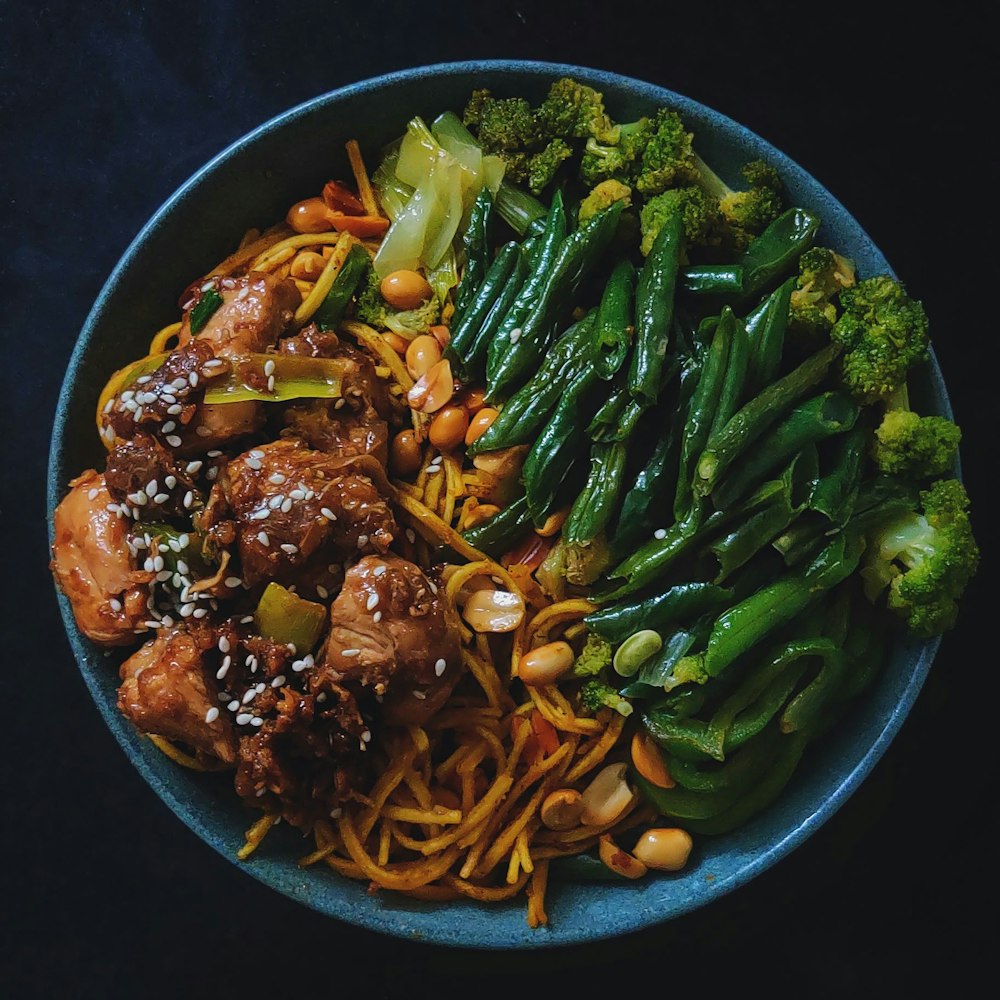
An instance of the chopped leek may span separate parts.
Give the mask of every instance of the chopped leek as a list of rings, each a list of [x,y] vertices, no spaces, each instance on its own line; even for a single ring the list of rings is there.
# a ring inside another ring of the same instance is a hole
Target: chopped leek
[[[275,582],[270,582],[261,597],[254,615],[256,627],[260,634],[277,642],[294,645],[297,654],[306,654],[314,648],[323,628],[327,613],[324,605],[306,600]]]

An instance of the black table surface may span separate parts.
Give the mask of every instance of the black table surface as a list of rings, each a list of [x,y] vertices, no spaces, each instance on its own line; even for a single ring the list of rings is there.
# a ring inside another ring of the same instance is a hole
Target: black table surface
[[[991,931],[995,864],[993,710],[984,692],[993,669],[990,566],[968,592],[958,630],[947,636],[919,700],[890,749],[858,792],[809,842],[746,887],[686,917],[615,941],[528,954],[463,951],[390,939],[319,916],[260,885],[223,860],[182,825],[133,770],[94,710],[62,631],[47,567],[43,482],[52,417],[65,364],[85,315],[114,263],[147,217],[197,167],[234,139],[285,108],[350,81],[409,66],[476,57],[551,59],[622,72],[667,86],[742,121],[815,174],[853,212],[929,312],[937,352],[964,432],[964,471],[987,561],[993,399],[985,393],[996,335],[995,162],[989,151],[987,25],[957,4],[900,19],[871,5],[825,7],[813,20],[796,5],[651,4],[437,3],[182,3],[1,5],[3,138],[2,393],[4,572],[4,853],[0,858],[0,990],[7,996],[315,995],[346,990],[371,997],[520,991],[707,990],[714,995],[740,987],[820,996],[947,981],[956,989],[984,968]]]

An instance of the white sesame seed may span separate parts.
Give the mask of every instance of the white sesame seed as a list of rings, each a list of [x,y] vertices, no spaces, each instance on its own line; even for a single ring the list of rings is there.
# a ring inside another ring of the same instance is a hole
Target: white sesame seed
[[[174,403],[167,408],[167,413],[171,415],[178,415],[182,412],[183,408],[181,404],[177,403]]]
[[[412,528],[407,528],[405,532],[406,537],[411,544],[416,542],[416,535]]]
[[[263,723],[263,719],[259,717],[254,717],[250,719],[250,724],[255,727],[260,727]]]
[[[307,664],[302,660],[296,660],[291,664],[291,668],[294,672],[298,673],[306,669]]]
[[[234,699],[227,704],[227,709],[232,712],[236,711],[239,707],[240,703],[238,699]]]
[[[200,607],[195,609],[193,613],[193,618],[199,619],[205,617],[209,610],[203,607]]]
[[[327,699],[327,693],[324,691],[319,693],[316,697],[316,701],[319,703],[324,703]]]
[[[373,576],[380,577],[386,573],[387,567],[383,564],[379,564],[373,571]]]
[[[218,646],[219,650],[225,654],[230,652],[230,643],[227,637],[224,635],[219,638],[218,642]]]
[[[509,339],[512,344],[516,343],[519,339],[522,333],[521,328],[515,328],[509,332]]]
[[[255,458],[248,458],[245,463],[247,467],[255,471],[259,471],[262,467],[260,460]]]
[[[303,500],[305,497],[305,491],[297,488],[290,491],[289,496],[294,500]]]
[[[244,725],[250,722],[253,717],[250,713],[244,712],[236,716],[236,721],[237,725]]]
[[[255,685],[255,690],[258,694],[264,691],[266,687],[265,683],[262,682]]]
[[[441,471],[441,465],[430,465],[427,469],[427,474],[433,474]]]
[[[189,568],[187,563],[183,560],[177,560],[176,565],[177,570],[180,574],[185,575],[189,572]]]
[[[108,602],[113,611],[118,612],[122,611],[122,603],[117,599],[113,598]]]
[[[654,531],[654,538],[658,540],[662,539],[666,537],[667,533],[666,529],[661,528]]]
[[[322,599],[328,598],[329,592],[326,588],[321,585],[317,584],[315,588],[318,596]]]
[[[269,546],[269,537],[265,531],[260,531],[256,537],[259,542],[265,547]]]
[[[207,711],[205,718],[205,723],[211,723],[215,721],[219,716],[219,709],[214,706]]]
[[[221,680],[224,679],[231,664],[231,657],[227,655],[224,659],[221,666],[216,674],[217,679]]]
[[[148,499],[145,493],[137,493],[129,495],[128,499],[139,506],[143,506],[147,503]]]
[[[152,379],[152,375],[143,375],[136,379],[136,384],[143,385],[149,383]]]
[[[369,541],[369,536],[366,534],[359,534],[357,541],[357,547],[360,549],[367,545]]]
[[[370,742],[372,737],[370,730],[365,729],[361,734],[361,740],[366,743]]]
[[[435,673],[437,677],[441,677],[445,671],[447,666],[446,660],[443,658],[439,658],[435,664]]]
[[[248,516],[252,520],[263,520],[269,517],[270,512],[269,507],[265,506],[253,512]]]
[[[279,546],[285,554],[294,554],[298,552],[298,547],[291,543],[284,543]]]
[[[183,505],[187,510],[192,506],[194,498],[193,491],[189,490],[186,493],[183,499]]]
[[[88,499],[92,501],[96,498],[99,493],[99,488],[93,488],[88,491]]]
[[[286,675],[279,675],[273,679],[271,683],[271,688],[278,688],[284,685],[287,681]]]
[[[164,625],[168,627],[173,626],[174,622],[173,618],[169,615],[163,615],[161,620]]]
[[[366,602],[366,610],[373,611],[377,607],[379,602],[379,598],[377,594],[373,593],[368,598]]]
[[[162,571],[164,568],[164,561],[162,556],[158,555],[153,559],[153,569],[158,572]]]
[[[270,509],[274,510],[279,508],[284,500],[283,494],[278,494],[268,500],[267,505]]]
[[[376,611],[373,616],[373,623],[379,623],[382,619],[383,614],[382,611]]]
[[[206,474],[206,478],[210,481],[214,481],[217,477],[218,473],[218,468],[214,467],[208,470]]]
[[[197,386],[199,378],[197,372],[191,372],[188,377],[188,381],[192,388]]]
[[[270,359],[265,362],[264,367],[264,375],[269,376],[273,374],[275,370],[275,364],[273,360]]]
[[[168,445],[175,448],[180,446],[182,442],[181,438],[177,435],[168,435],[165,439]],[[207,430],[207,428],[199,427],[198,430],[199,435],[202,430]]]
[[[248,624],[254,621],[253,615],[248,615],[241,618],[241,624]]]
[[[214,458],[222,456],[222,451],[219,449],[213,449],[206,452],[208,458]]]
[[[269,392],[274,392],[275,386],[275,378],[273,375],[269,375],[267,382],[267,388]]]
[[[322,507],[320,511],[321,515],[325,518],[330,521],[334,521],[337,519],[336,516],[329,507]]]
[[[173,475],[169,475],[165,477],[165,484],[168,489],[172,489],[176,486],[177,480]]]
[[[305,493],[304,499],[308,501],[313,499],[316,495],[313,490],[309,489]]]
[[[277,472],[272,474],[268,478],[269,482],[275,485],[280,485],[285,482],[286,478],[283,474]]]
[[[242,698],[242,702],[244,705],[249,704],[249,702],[253,700],[257,693],[254,688],[249,688],[244,694]]]
[[[157,629],[161,627],[162,623],[159,621],[152,620],[148,620],[143,623],[147,628]]]
[[[165,433],[172,432],[175,428],[177,424],[173,421],[169,421],[164,423],[161,429]]]
[[[225,585],[227,588],[234,589],[242,586],[243,582],[241,578],[234,576],[225,578]]]
[[[192,613],[194,609],[194,603],[186,603],[180,607],[179,612],[182,618],[189,617]]]
[[[282,513],[287,513],[291,510],[293,505],[293,501],[289,498],[285,498],[281,504],[280,509]]]
[[[188,462],[185,471],[187,475],[195,475],[202,468],[203,462],[199,460]]]
[[[342,650],[342,656],[347,657],[351,657],[358,656],[361,651],[359,648],[351,648]]]
[[[418,690],[413,690],[413,696],[419,700],[424,700],[426,697],[426,693]]]
[[[163,504],[169,500],[169,493],[162,492],[155,495],[153,499],[155,503],[159,504]]]

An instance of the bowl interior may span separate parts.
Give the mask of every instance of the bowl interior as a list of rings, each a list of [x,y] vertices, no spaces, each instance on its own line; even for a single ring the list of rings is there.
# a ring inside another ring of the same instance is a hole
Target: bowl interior
[[[745,161],[762,156],[779,168],[793,202],[816,211],[824,219],[819,241],[855,258],[861,276],[889,272],[889,264],[847,211],[811,176],[757,136],[722,115],[681,96],[640,81],[574,66],[517,62],[481,62],[421,68],[359,83],[313,100],[262,126],[221,153],[168,200],[136,238],[110,277],[85,324],[69,364],[55,420],[49,468],[48,520],[72,476],[104,461],[93,423],[94,404],[110,372],[143,353],[153,332],[178,317],[177,298],[188,283],[230,253],[248,227],[266,227],[281,218],[291,203],[316,192],[328,178],[349,176],[343,142],[356,137],[373,168],[379,148],[397,136],[413,113],[431,117],[448,108],[460,110],[471,89],[481,87],[540,100],[552,79],[569,74],[602,90],[616,120],[631,120],[663,103],[679,110],[694,133],[699,154],[730,182]],[[168,805],[200,837],[261,881],[323,913],[385,933],[454,945],[495,948],[536,948],[613,936],[668,919],[705,904],[745,882],[796,847],[846,800],[883,752],[916,698],[938,643],[899,643],[874,687],[836,730],[810,752],[779,802],[738,832],[715,839],[700,839],[687,871],[624,885],[551,885],[547,907],[552,925],[536,932],[526,926],[523,901],[485,906],[472,903],[427,904],[367,893],[364,884],[343,879],[323,867],[301,871],[295,861],[303,852],[301,835],[280,825],[246,864],[234,859],[250,817],[232,791],[230,776],[197,776],[172,764],[119,715],[115,706],[118,658],[106,656],[78,632],[67,601],[58,595],[70,643],[99,710],[136,767]],[[950,405],[934,359],[912,389],[924,411],[950,415]]]

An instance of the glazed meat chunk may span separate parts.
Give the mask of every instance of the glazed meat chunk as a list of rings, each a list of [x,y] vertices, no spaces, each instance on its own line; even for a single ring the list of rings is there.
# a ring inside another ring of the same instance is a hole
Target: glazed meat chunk
[[[454,614],[443,593],[416,565],[396,556],[366,556],[347,572],[342,590],[331,606],[330,630],[322,651],[321,663],[347,686],[361,685],[383,698],[382,713],[387,722],[417,725],[443,705],[461,673],[460,641]]]
[[[279,279],[267,273],[252,272],[241,277],[213,279],[205,284],[222,297],[222,303],[195,336],[197,340],[209,344],[217,356],[236,356],[248,353],[262,353],[274,344],[292,319],[301,297],[294,283],[288,279]],[[190,309],[185,315],[179,335],[181,347],[192,339]]]
[[[293,440],[281,440],[249,451],[229,463],[223,483],[226,499],[238,527],[238,543],[244,582],[251,586],[264,580],[295,582],[312,567],[364,553],[387,552],[397,528],[391,511],[375,484],[385,476],[381,467],[372,457],[341,458],[314,451]]]
[[[189,631],[182,627],[162,631],[123,663],[120,673],[122,681],[118,696],[118,708],[143,732],[156,734],[185,744],[230,765],[236,760],[236,739],[228,713],[218,704],[216,681],[206,665],[206,654],[214,645],[213,630]]]
[[[51,567],[61,589],[70,601],[78,626],[94,642],[104,645],[120,645],[133,641],[137,632],[145,631],[144,620],[148,617],[147,602],[152,574],[135,569],[127,540],[128,520],[120,516],[103,476],[91,469],[72,481],[70,491],[55,510]]]
[[[183,460],[179,461],[151,435],[139,431],[133,439],[117,445],[108,455],[105,476],[108,489],[117,503],[142,507],[142,519],[147,521],[166,516],[184,516],[195,506],[202,506],[194,478],[188,473],[189,463]]]
[[[343,362],[346,369],[342,383],[342,397],[336,400],[307,400],[290,405],[285,412],[286,433],[299,437],[311,447],[331,454],[344,455],[373,454],[384,466],[387,460],[388,421],[396,419],[398,406],[394,404],[385,381],[377,377],[372,360],[363,352],[341,341],[334,333],[321,331],[311,324],[295,336],[281,340],[279,348],[281,353],[302,356],[337,359]]]

